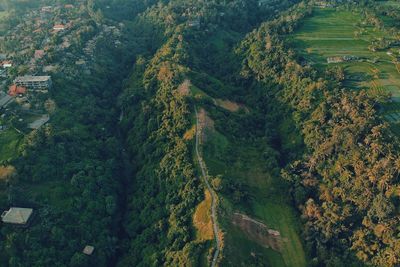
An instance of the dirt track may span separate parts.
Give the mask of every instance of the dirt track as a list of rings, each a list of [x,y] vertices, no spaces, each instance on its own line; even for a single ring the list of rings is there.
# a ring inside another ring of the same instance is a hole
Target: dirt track
[[[208,179],[208,174],[206,166],[204,161],[199,151],[199,144],[202,128],[199,124],[199,117],[196,106],[195,108],[196,118],[196,142],[195,146],[196,154],[202,174],[203,179],[211,196],[212,203],[211,204],[211,220],[212,220],[214,236],[216,244],[216,248],[211,265],[211,267],[215,267],[220,252],[220,248],[221,242],[219,238],[219,232],[217,219],[216,206],[216,201],[217,197],[216,194],[210,185]]]

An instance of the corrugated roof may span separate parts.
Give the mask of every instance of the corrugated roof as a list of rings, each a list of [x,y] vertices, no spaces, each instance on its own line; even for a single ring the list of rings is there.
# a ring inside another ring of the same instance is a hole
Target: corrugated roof
[[[1,216],[3,223],[20,224],[26,224],[28,221],[33,212],[33,210],[29,208],[24,208],[12,207],[7,211],[3,212]]]
[[[13,98],[8,95],[2,92],[0,92],[0,107],[2,107],[9,103],[12,99]]]
[[[16,78],[14,82],[34,82],[47,81],[51,79],[51,77],[49,76],[33,76],[28,75],[24,76],[20,76]]]

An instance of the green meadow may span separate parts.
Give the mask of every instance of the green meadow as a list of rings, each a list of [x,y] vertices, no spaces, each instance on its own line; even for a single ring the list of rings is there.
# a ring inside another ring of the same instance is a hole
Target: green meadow
[[[204,149],[204,157],[212,177],[220,174],[227,183],[236,182],[241,182],[248,195],[247,201],[234,202],[231,194],[219,193],[221,206],[225,213],[219,217],[219,221],[226,234],[224,238],[224,259],[221,266],[238,266],[238,264],[255,264],[251,261],[252,255],[260,255],[268,261],[268,266],[297,267],[307,266],[305,253],[299,236],[300,228],[298,216],[288,200],[287,195],[289,191],[289,187],[282,178],[272,172],[265,164],[262,148],[262,142],[233,141],[218,131],[209,133]],[[230,220],[230,214],[239,211],[264,223],[270,228],[280,231],[283,241],[283,247],[281,252],[276,252],[270,248],[266,248],[247,238],[242,231],[232,224]]]
[[[8,161],[16,157],[18,153],[18,148],[21,140],[23,136],[20,134],[15,130],[11,128],[8,129],[0,132],[0,162],[7,161]]]

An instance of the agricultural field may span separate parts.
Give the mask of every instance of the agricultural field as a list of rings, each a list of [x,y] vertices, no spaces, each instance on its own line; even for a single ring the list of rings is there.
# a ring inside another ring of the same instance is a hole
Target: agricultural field
[[[381,3],[383,4],[382,5],[393,7],[400,8],[400,2],[398,1],[385,1]]]
[[[344,87],[355,89],[367,89],[371,94],[384,93],[390,93],[395,104],[389,104],[384,112],[387,119],[392,122],[396,123],[400,121],[400,105],[396,104],[400,101],[400,65],[394,61],[400,56],[400,47],[393,47],[386,49],[375,51],[368,48],[374,40],[378,40],[383,37],[391,39],[385,27],[379,29],[368,25],[364,20],[360,13],[341,10],[329,9],[322,9],[316,8],[311,17],[305,19],[301,26],[294,34],[289,37],[292,44],[301,56],[310,64],[319,69],[323,69],[332,66],[338,65],[344,68],[345,74]],[[327,63],[327,59],[331,57],[342,57],[345,56],[353,56],[358,59],[346,62],[334,63]],[[386,19],[382,20],[386,23]]]
[[[204,157],[212,177],[222,174],[222,178],[228,184],[235,183],[242,184],[237,192],[224,193],[219,191],[221,209],[225,212],[218,218],[223,230],[227,233],[224,237],[224,259],[221,266],[233,266],[240,263],[254,265],[262,258],[269,266],[296,267],[306,266],[306,258],[299,234],[300,228],[297,216],[287,197],[288,191],[288,186],[282,179],[266,166],[262,153],[262,145],[255,142],[242,142],[232,141],[218,131],[213,130],[208,133],[204,147]],[[243,213],[264,224],[269,228],[280,232],[282,239],[282,246],[279,252],[261,245],[250,238],[232,223],[232,214],[236,212]]]

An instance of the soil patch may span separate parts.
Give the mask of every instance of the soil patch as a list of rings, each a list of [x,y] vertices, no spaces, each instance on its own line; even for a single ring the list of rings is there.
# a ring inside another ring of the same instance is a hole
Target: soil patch
[[[190,94],[190,91],[191,81],[187,79],[185,79],[182,84],[178,87],[178,90],[177,88],[179,94],[183,96],[186,96]]]
[[[232,112],[236,112],[239,111],[240,108],[243,108],[246,112],[247,113],[249,112],[248,108],[242,104],[239,104],[235,102],[228,100],[216,99],[215,102],[215,104],[227,110]]]
[[[203,145],[207,140],[207,135],[214,132],[215,130],[214,125],[214,121],[208,116],[206,111],[202,107],[198,113],[198,124],[199,130],[201,134],[200,139],[200,141]]]
[[[14,167],[12,166],[1,166],[0,169],[0,180],[6,180],[10,178],[14,175],[16,171]]]
[[[282,248],[282,238],[279,231],[274,230],[269,228],[263,223],[253,219],[246,215],[238,213],[234,213],[232,220],[233,224],[237,226],[252,240],[267,248],[271,248],[276,251],[280,252]]]

